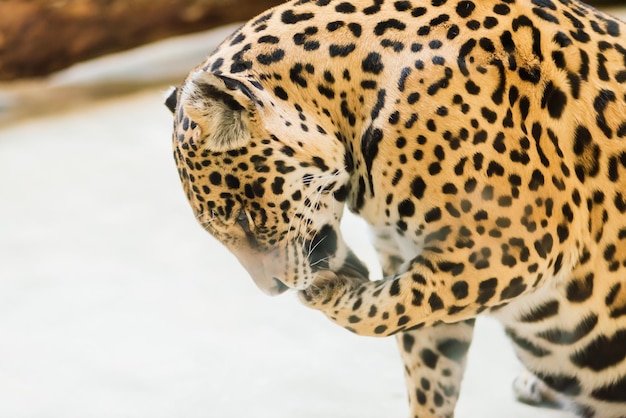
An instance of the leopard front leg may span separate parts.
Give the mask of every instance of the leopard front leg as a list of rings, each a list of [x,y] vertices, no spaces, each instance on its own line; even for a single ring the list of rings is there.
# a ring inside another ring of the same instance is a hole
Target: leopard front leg
[[[473,237],[464,226],[453,227],[449,224],[441,236],[435,235],[421,253],[410,261],[405,271],[383,280],[370,281],[338,275],[329,271],[323,272],[312,287],[303,291],[303,299],[306,304],[321,311],[336,323],[360,335],[386,336],[439,323],[455,323],[473,318],[486,309],[505,304],[517,297],[527,293],[558,275],[569,273],[578,258],[578,250],[569,240],[559,243],[555,226],[548,226],[542,231],[522,237],[500,235]]]
[[[455,324],[441,324],[417,330],[400,333],[396,337],[405,367],[405,377],[407,386],[411,418],[452,418],[459,394],[461,382],[464,374],[466,363],[466,357],[473,335],[474,320],[469,320]]]
[[[439,324],[434,326],[397,334],[396,338],[404,365],[405,377],[411,418],[440,417],[453,417],[466,364],[466,354],[472,341],[474,320],[453,324]],[[390,276],[402,270],[404,260],[393,234],[389,231],[378,229],[375,233],[375,245],[382,268],[384,277]]]

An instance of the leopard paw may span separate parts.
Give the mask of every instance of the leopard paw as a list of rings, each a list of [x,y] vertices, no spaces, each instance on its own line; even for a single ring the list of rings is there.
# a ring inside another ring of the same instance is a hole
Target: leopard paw
[[[314,309],[324,310],[324,307],[332,306],[339,299],[348,292],[351,287],[353,280],[344,275],[340,275],[331,271],[321,271],[317,276],[313,283],[307,288],[299,292],[301,301],[306,305]]]
[[[513,383],[513,389],[517,400],[524,403],[537,406],[549,407],[559,409],[567,408],[569,404],[568,400],[561,395],[550,388],[539,378],[528,370],[525,370],[517,376]]]

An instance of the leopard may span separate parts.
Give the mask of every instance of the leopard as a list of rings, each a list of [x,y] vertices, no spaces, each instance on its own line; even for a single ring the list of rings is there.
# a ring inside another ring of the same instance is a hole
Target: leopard
[[[184,193],[199,224],[233,254],[263,292],[274,296],[292,290],[306,306],[321,312],[332,322],[360,336],[395,337],[403,363],[411,418],[454,417],[477,316],[490,315],[501,323],[525,371],[512,384],[518,400],[535,405],[559,407],[585,418],[626,418],[626,24],[577,0],[290,0],[250,20],[228,37],[170,93],[165,102],[173,116],[173,154]],[[377,280],[347,244],[339,227],[346,208],[364,220],[382,267],[382,278]]]

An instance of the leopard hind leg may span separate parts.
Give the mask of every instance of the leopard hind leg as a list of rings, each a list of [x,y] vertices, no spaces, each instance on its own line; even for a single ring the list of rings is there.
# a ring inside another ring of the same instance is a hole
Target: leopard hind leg
[[[552,389],[538,377],[530,371],[525,369],[513,380],[513,391],[515,396],[518,401],[526,404],[557,409],[572,409],[572,405],[571,400],[562,394]]]

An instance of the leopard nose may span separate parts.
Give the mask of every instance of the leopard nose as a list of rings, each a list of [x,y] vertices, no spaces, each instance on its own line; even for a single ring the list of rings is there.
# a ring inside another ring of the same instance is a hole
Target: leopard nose
[[[269,296],[276,296],[282,293],[289,288],[281,281],[267,272],[263,262],[259,263],[254,263],[253,267],[246,263],[242,263],[259,289]]]
[[[251,274],[254,281],[257,286],[261,290],[266,294],[270,296],[277,296],[285,292],[289,287],[285,285],[282,281],[275,277],[271,277],[271,279],[265,275]]]
[[[275,254],[261,254],[244,251],[240,249],[237,251],[233,251],[240,263],[247,271],[259,289],[263,291],[266,295],[275,296],[283,293],[289,288],[281,280],[276,277],[277,267]]]
[[[282,281],[275,277],[273,277],[273,279],[276,285],[271,289],[272,291],[271,295],[273,296],[278,295],[283,293],[290,288],[282,282]]]

